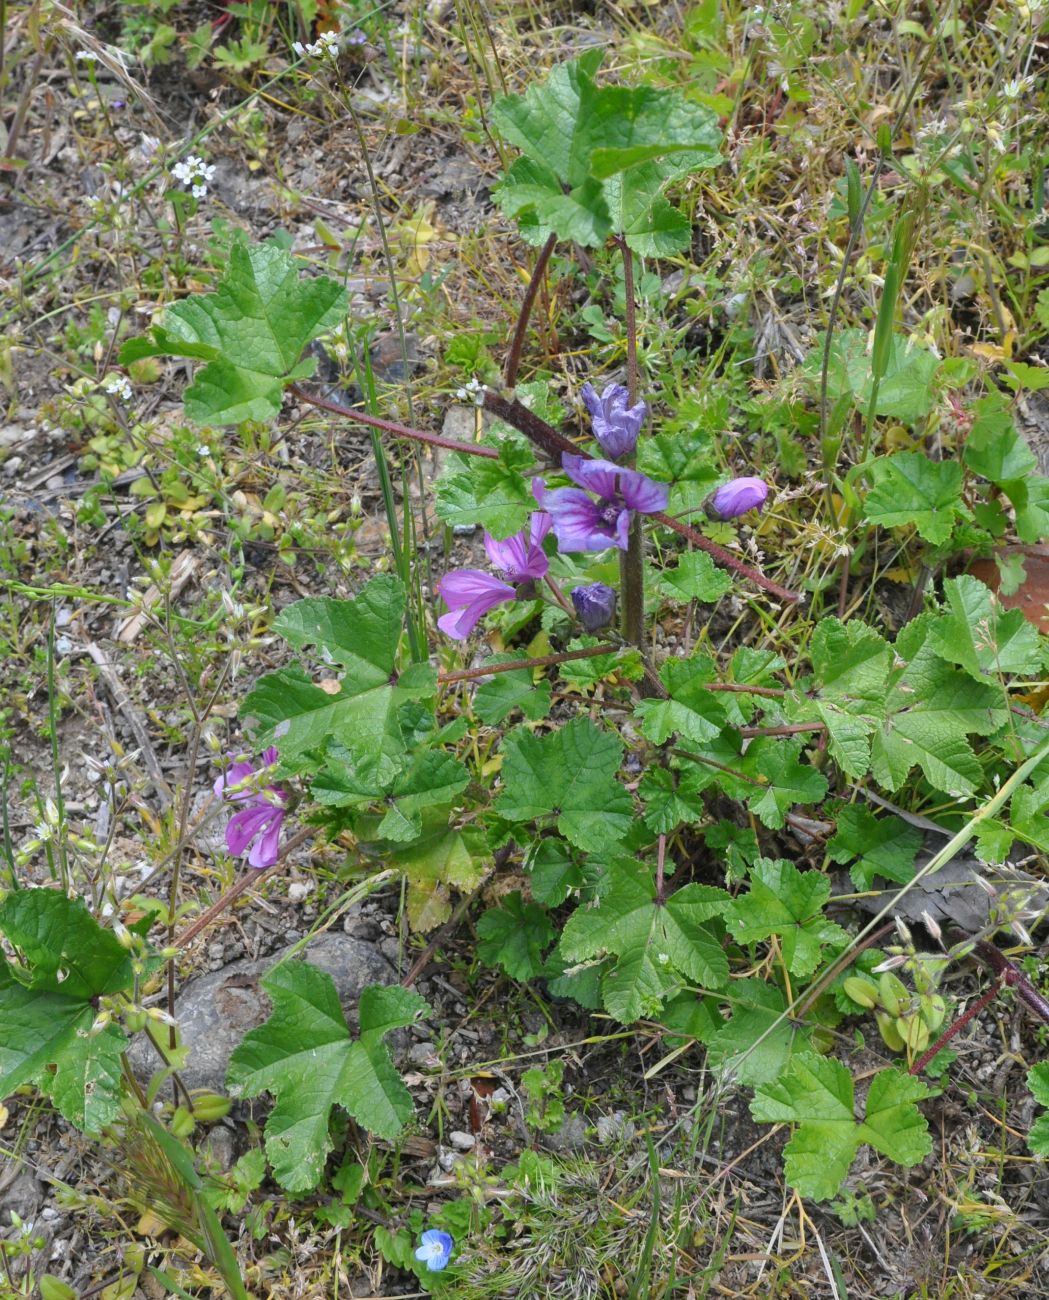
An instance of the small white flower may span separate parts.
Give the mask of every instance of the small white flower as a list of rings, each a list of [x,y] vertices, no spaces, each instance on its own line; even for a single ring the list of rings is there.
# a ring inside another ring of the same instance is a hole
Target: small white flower
[[[95,63],[99,60],[97,53],[87,50],[79,50],[76,54],[76,61],[87,63]]]
[[[1005,99],[1012,101],[1018,100],[1034,85],[1034,79],[1030,77],[1008,79],[1002,86],[1002,94]]]
[[[306,46],[300,41],[295,41],[292,46],[293,52],[300,58],[305,57],[307,52]]]
[[[126,376],[116,373],[106,376],[103,382],[103,387],[105,391],[125,401],[131,401],[133,394],[130,383]]]
[[[172,176],[189,189],[194,197],[200,199],[207,195],[207,184],[214,176],[215,166],[204,162],[202,158],[196,155],[188,155],[185,159],[178,162],[171,169]]]

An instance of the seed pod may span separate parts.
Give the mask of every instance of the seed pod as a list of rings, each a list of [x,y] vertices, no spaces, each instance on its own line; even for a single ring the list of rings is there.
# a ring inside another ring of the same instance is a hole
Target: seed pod
[[[844,992],[854,1002],[867,1009],[872,1009],[878,1005],[879,997],[879,988],[872,981],[862,976],[853,976],[846,979],[843,983]]]
[[[908,1000],[909,996],[906,988],[898,978],[890,972],[885,972],[879,978],[879,1000],[886,1011],[893,1017],[899,1016]]]
[[[215,1093],[203,1093],[192,1098],[193,1114],[196,1119],[205,1122],[213,1122],[223,1118],[229,1113],[233,1101],[228,1097]]]
[[[195,1119],[185,1106],[180,1106],[175,1110],[170,1123],[170,1127],[173,1134],[178,1138],[188,1137],[195,1129]]]
[[[884,1011],[876,1010],[875,1017],[881,1037],[890,1050],[898,1052],[904,1050],[905,1042],[897,1030],[894,1018]]]

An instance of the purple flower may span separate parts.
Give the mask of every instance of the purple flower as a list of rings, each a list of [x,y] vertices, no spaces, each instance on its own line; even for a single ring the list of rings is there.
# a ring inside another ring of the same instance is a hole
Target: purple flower
[[[516,585],[540,579],[548,572],[548,561],[541,544],[553,522],[545,511],[535,511],[531,517],[530,527],[500,542],[486,532],[484,539],[485,548],[492,564],[506,575],[508,581],[504,582],[481,570],[463,569],[450,572],[437,584],[437,592],[449,607],[450,612],[438,618],[438,628],[453,639],[466,639],[483,615],[496,605],[513,600],[517,597]]]
[[[669,485],[653,481],[639,472],[621,468],[612,462],[566,454],[562,460],[563,468],[572,480],[598,497],[596,502],[579,488],[547,489],[542,478],[533,479],[533,494],[540,505],[551,514],[560,549],[566,551],[602,550],[611,545],[626,550],[632,510],[649,515],[666,510],[669,497]]]
[[[213,783],[216,797],[241,805],[231,818],[226,829],[226,844],[232,856],[241,856],[251,846],[248,865],[259,869],[271,866],[279,858],[279,836],[288,798],[288,793],[278,786],[270,785],[260,789],[252,779],[261,771],[277,762],[278,750],[271,746],[263,752],[259,769],[246,759],[235,762]]]
[[[584,629],[589,633],[597,631],[611,623],[614,618],[617,594],[613,588],[600,582],[577,587],[571,590],[570,597]]]
[[[648,412],[647,404],[643,400],[628,408],[629,392],[625,386],[614,383],[606,386],[599,398],[591,383],[585,383],[581,391],[581,395],[591,415],[593,433],[605,455],[615,461],[631,454],[635,449],[641,428]]]
[[[737,517],[755,508],[759,509],[764,505],[769,493],[769,487],[761,479],[754,477],[741,477],[732,480],[718,489],[708,500],[705,509],[711,518],[722,521]]]
[[[421,1262],[425,1262],[429,1271],[442,1271],[448,1264],[454,1245],[453,1236],[440,1230],[432,1229],[423,1233],[421,1237],[422,1245],[415,1250],[415,1258]]]

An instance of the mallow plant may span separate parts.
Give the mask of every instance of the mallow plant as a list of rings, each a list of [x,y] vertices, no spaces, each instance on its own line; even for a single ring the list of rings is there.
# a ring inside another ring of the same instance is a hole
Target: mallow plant
[[[663,431],[672,414],[659,384],[658,347],[641,351],[632,297],[636,263],[682,252],[691,224],[669,196],[688,175],[720,166],[720,127],[709,110],[676,93],[603,82],[593,50],[493,108],[492,122],[516,156],[497,189],[498,204],[539,252],[508,346],[501,383],[463,390],[485,414],[482,439],[467,443],[336,403],[311,391],[307,345],[345,320],[346,293],[281,246],[235,235],[217,289],[181,300],[120,353],[124,367],[158,355],[185,358],[199,366],[184,399],[187,418],[212,427],[281,419],[285,396],[372,428],[380,459],[407,443],[447,452],[433,500],[440,521],[479,528],[465,556],[430,569],[423,558],[373,575],[350,600],[310,596],[280,611],[273,628],[297,657],[255,680],[241,707],[252,751],[230,755],[214,789],[228,807],[227,848],[249,864],[239,885],[176,939],[185,944],[247,883],[312,836],[342,837],[365,869],[403,879],[409,924],[427,933],[493,871],[511,869],[527,882],[477,919],[481,960],[628,1025],[643,1019],[664,1026],[670,1054],[693,1042],[720,1079],[750,1090],[756,1121],[791,1125],[785,1176],[803,1196],[833,1198],[861,1144],[908,1168],[930,1153],[923,1073],[950,1030],[951,1000],[938,982],[950,962],[974,953],[1041,1016],[1045,999],[992,942],[1005,928],[1025,939],[1031,899],[992,884],[986,932],[927,934],[934,962],[892,932],[891,904],[865,925],[842,896],[885,888],[916,891],[969,840],[987,863],[1003,862],[1014,842],[1049,850],[1049,747],[1025,690],[1046,668],[1040,633],[973,576],[949,576],[899,632],[824,609],[823,591],[841,586],[838,559],[794,590],[789,558],[773,576],[741,542],[782,510],[775,467],[748,464],[705,429]],[[234,1052],[227,1082],[235,1096],[272,1096],[265,1146],[276,1180],[297,1193],[321,1178],[336,1105],[378,1136],[394,1138],[413,1112],[384,1040],[428,1009],[410,988],[370,988],[361,996],[356,1036],[325,973],[290,960],[265,977],[273,1015]],[[113,1121],[127,1082],[119,1062],[158,959],[145,928],[125,942],[61,899],[86,942],[61,951],[27,890],[0,907],[0,928],[20,956],[0,969],[0,1017],[18,1033],[0,1034],[0,1092],[32,1080],[89,1133]],[[913,447],[834,467],[857,527],[918,548],[933,569],[955,551],[1043,531],[1045,491],[1002,395],[991,389],[974,401],[968,440],[950,465]],[[615,250],[627,287],[623,375],[601,375],[598,356],[578,393],[556,374],[518,381],[535,291],[555,247]],[[729,593],[765,627],[788,618],[798,631],[789,660],[760,637],[656,639],[654,625],[699,627]],[[885,1061],[858,1086],[837,1029],[877,1014]],[[871,357],[852,353],[829,377],[836,412],[871,408]],[[885,383],[875,411],[903,425],[928,413],[910,385]],[[935,807],[951,840],[919,869],[922,838],[904,805]],[[450,1237],[434,1229],[416,1253],[428,1271],[456,1270]],[[918,350],[930,392],[954,393],[955,371]],[[896,371],[914,361],[889,347]]]

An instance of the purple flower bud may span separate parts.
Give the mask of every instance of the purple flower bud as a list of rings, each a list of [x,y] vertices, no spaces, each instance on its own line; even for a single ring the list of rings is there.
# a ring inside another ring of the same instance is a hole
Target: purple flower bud
[[[585,383],[581,391],[581,395],[592,417],[592,429],[604,455],[612,460],[619,460],[633,453],[648,409],[643,400],[628,408],[629,392],[625,386],[617,384],[607,385],[599,397],[591,384]]]
[[[570,591],[571,599],[584,629],[590,634],[608,626],[614,619],[617,595],[614,589],[603,583],[597,582],[575,588]]]
[[[769,486],[757,477],[740,477],[732,480],[718,489],[708,500],[706,507],[707,515],[713,519],[723,521],[737,517],[753,509],[759,509],[764,505],[769,493]]]

